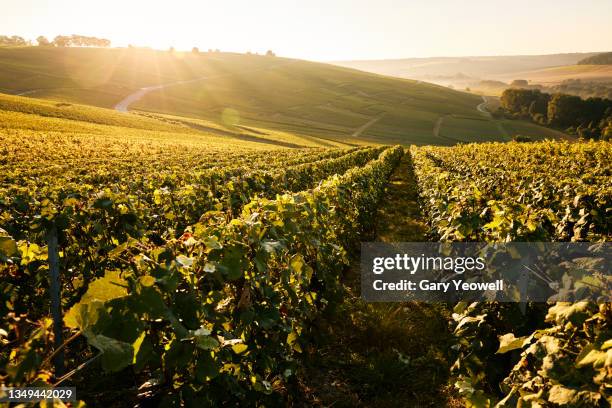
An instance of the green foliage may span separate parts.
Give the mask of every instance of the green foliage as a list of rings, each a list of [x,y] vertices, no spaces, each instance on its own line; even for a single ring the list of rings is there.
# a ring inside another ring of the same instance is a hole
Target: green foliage
[[[563,129],[570,128],[577,128],[576,132],[582,139],[605,139],[607,123],[612,114],[612,100],[600,98],[581,99],[580,97],[563,93],[556,93],[552,96],[538,90],[508,89],[502,94],[501,101],[502,107],[508,112],[514,116],[530,118],[537,123],[550,125],[554,127]]]
[[[78,258],[95,257],[92,280],[85,279],[85,292],[66,286],[64,292],[67,298],[81,298],[67,310],[64,320],[69,330],[83,334],[104,371],[134,370],[145,381],[155,382],[158,393],[177,404],[209,403],[218,404],[273,401],[295,375],[298,357],[308,343],[303,331],[317,313],[335,302],[338,297],[339,278],[348,261],[347,254],[365,228],[369,227],[389,176],[401,158],[403,150],[398,147],[385,149],[357,149],[332,157],[287,167],[274,172],[245,172],[218,184],[219,197],[228,192],[228,207],[212,207],[181,234],[168,234],[157,244],[146,238],[146,228],[139,235],[126,229],[147,225],[141,221],[129,224],[111,221],[125,213],[115,205],[130,203],[110,189],[91,198],[86,206],[74,200],[63,206],[47,200],[40,209],[40,218],[48,218],[61,225],[65,234],[62,248],[64,262],[78,262]],[[48,367],[41,367],[42,356],[49,355],[51,343],[35,342],[31,343],[16,342],[10,347],[20,354],[0,355],[13,369],[7,373],[8,384],[28,384]],[[32,267],[33,276],[45,277],[35,247],[25,244],[12,265],[3,265],[1,272],[22,274]],[[86,248],[93,242],[76,240],[73,222],[87,228],[110,246],[101,256]],[[155,188],[152,195],[153,205],[164,205],[168,192]],[[2,284],[7,293],[24,295],[24,288]],[[10,339],[17,335],[6,318],[1,323]],[[23,305],[14,305],[10,311],[25,310]],[[78,274],[72,279],[83,279],[85,275]],[[24,262],[26,252],[34,254]],[[265,184],[269,190],[257,190]]]
[[[548,106],[548,114],[547,112],[548,119],[551,125],[563,128],[570,126],[575,126],[578,121],[577,119],[581,117],[583,113],[582,110],[583,106],[581,98],[577,96],[561,94],[557,94],[552,97]]]
[[[612,150],[609,143],[534,143],[527,145],[517,143],[469,145],[446,148],[426,147],[412,150],[424,210],[434,238],[444,241],[474,241],[497,242],[522,241],[609,241],[611,228],[609,213],[612,203],[612,182],[609,170],[612,163]],[[609,304],[596,305],[589,303],[525,304],[486,302],[469,304],[456,304],[453,315],[457,357],[453,370],[457,377],[456,388],[465,399],[468,407],[546,407],[550,406],[593,407],[611,406],[612,398],[610,390],[612,322]]]
[[[523,241],[601,241],[609,239],[611,230],[609,210],[612,204],[612,194],[609,171],[612,160],[612,149],[609,143],[599,142],[576,144],[548,142],[526,144],[517,143],[464,145],[451,148],[426,147],[412,150],[423,203],[432,233],[442,241],[486,241],[490,242]]]
[[[520,89],[506,89],[502,94],[500,101],[502,107],[512,114],[517,114],[524,115],[528,114],[533,117],[537,113],[546,115],[547,111],[547,106],[551,96],[538,90]]]
[[[114,169],[108,162],[98,168],[83,162],[84,168],[74,168],[59,178],[53,168],[41,169],[21,169],[12,167],[14,174],[5,174],[13,183],[0,188],[0,213],[7,231],[17,240],[24,241],[20,264],[28,268],[29,273],[19,278],[19,298],[23,310],[33,298],[40,304],[34,310],[42,310],[47,298],[33,294],[44,284],[45,263],[36,256],[38,250],[44,252],[46,226],[53,221],[59,227],[64,256],[60,259],[62,270],[79,272],[65,274],[66,285],[86,286],[92,279],[102,276],[107,270],[127,267],[128,260],[124,254],[134,247],[161,243],[168,239],[180,237],[186,227],[201,221],[220,222],[240,215],[242,207],[256,197],[274,198],[278,194],[303,190],[314,187],[322,180],[334,174],[343,173],[352,167],[364,165],[380,153],[382,148],[358,148],[349,150],[277,152],[249,154],[235,152],[233,165],[213,167],[199,156],[197,149],[191,156],[171,157],[165,161],[145,166],[141,163],[126,168],[121,160],[116,161]],[[218,267],[231,276],[237,274],[243,264],[233,259],[221,263]],[[67,301],[71,304],[81,291],[68,290]],[[156,172],[157,168],[166,165],[166,171]],[[40,174],[36,179],[32,179],[29,172]]]
[[[545,405],[550,404],[574,407],[590,407],[609,406],[612,401],[612,395],[609,386],[612,382],[612,351],[610,351],[610,340],[612,336],[612,311],[609,304],[595,305],[587,303],[577,304],[558,304],[550,309],[546,319],[553,326],[534,332],[532,344],[525,344],[518,361],[502,384],[504,391],[515,394],[514,400],[518,404]]]

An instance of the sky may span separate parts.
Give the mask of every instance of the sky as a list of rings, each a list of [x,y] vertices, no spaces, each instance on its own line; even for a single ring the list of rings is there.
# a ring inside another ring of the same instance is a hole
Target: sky
[[[163,49],[173,46],[177,49],[190,50],[194,45],[203,50],[211,48],[236,52],[264,52],[269,49],[281,56],[323,61],[445,56],[510,55],[544,54],[573,52],[612,51],[612,0],[302,0],[175,0],[171,1],[109,0],[95,2],[84,0],[0,0],[0,35],[20,35],[32,40],[41,34],[51,38],[59,34],[78,34],[109,38],[115,46],[137,45]]]

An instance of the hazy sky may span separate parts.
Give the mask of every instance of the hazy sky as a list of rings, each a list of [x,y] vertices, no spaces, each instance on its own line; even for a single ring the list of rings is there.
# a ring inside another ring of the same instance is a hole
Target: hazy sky
[[[76,34],[99,36],[111,39],[116,46],[131,44],[166,48],[171,45],[179,49],[189,49],[194,46],[240,52],[274,50],[278,55],[318,60],[369,59],[439,56],[532,54],[591,51],[612,51],[612,0],[322,0],[175,0],[171,1],[111,0],[98,1],[76,0],[0,0],[0,34],[17,34],[33,39],[39,35]]]

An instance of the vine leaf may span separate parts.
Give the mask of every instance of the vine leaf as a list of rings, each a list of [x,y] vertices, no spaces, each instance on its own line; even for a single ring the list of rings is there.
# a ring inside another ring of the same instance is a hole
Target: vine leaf
[[[98,349],[102,353],[101,358],[101,364],[103,369],[108,372],[116,372],[122,370],[133,362],[134,349],[132,345],[103,335],[95,335],[87,331],[85,334],[88,340],[89,344]]]
[[[0,228],[0,257],[4,257],[8,258],[18,256],[19,252],[16,242],[12,238],[6,231]]]
[[[524,336],[516,338],[513,333],[509,333],[504,335],[499,336],[499,340],[500,346],[496,354],[502,354],[514,350],[523,348],[527,344],[528,344],[530,340],[530,336]]]
[[[86,330],[90,329],[94,325],[98,326],[102,319],[108,316],[104,307],[104,303],[111,300],[127,296],[127,282],[121,277],[119,271],[107,271],[104,277],[97,279],[90,283],[89,288],[78,303],[71,307],[64,317],[64,322],[67,327],[75,329]]]
[[[121,277],[119,271],[107,271],[104,277],[95,280],[91,282],[87,291],[81,299],[79,303],[90,303],[94,301],[106,302],[118,298],[124,297],[128,295],[126,280]]]

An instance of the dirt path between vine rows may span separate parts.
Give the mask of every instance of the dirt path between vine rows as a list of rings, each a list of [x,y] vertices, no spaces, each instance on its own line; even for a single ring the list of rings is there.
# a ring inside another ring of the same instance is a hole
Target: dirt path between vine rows
[[[455,398],[448,384],[449,362],[447,354],[453,340],[448,326],[449,312],[443,306],[412,302],[408,303],[366,303],[360,298],[359,253],[344,281],[345,291],[343,302],[337,309],[322,318],[315,329],[317,349],[307,360],[305,374],[300,381],[304,397],[303,406],[366,407],[461,407],[461,403]],[[377,215],[377,224],[370,240],[386,242],[413,242],[426,240],[427,228],[421,217],[416,180],[412,168],[410,155],[408,151],[391,178]]]
[[[355,130],[351,136],[353,138],[358,138],[364,132],[373,125],[383,118],[384,114],[384,113],[373,118],[366,123]]]

